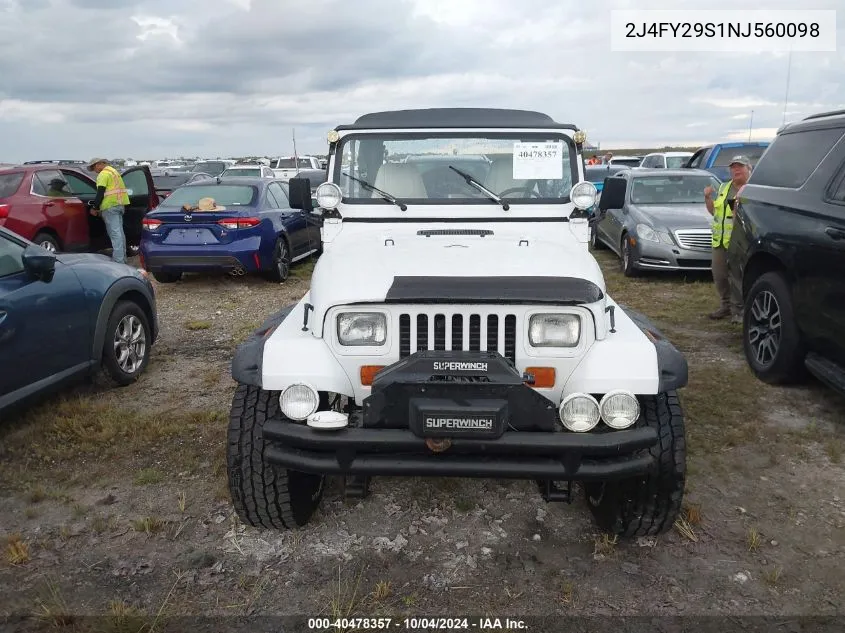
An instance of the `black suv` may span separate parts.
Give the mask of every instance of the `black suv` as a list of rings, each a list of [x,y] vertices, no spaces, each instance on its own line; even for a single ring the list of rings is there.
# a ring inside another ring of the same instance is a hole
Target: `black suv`
[[[741,295],[744,306],[743,341],[747,361],[758,378],[769,383],[787,383],[799,379],[806,369],[833,388],[845,394],[845,110],[814,115],[780,129],[774,141],[761,158],[747,184],[740,192],[728,255],[731,288],[735,298]]]

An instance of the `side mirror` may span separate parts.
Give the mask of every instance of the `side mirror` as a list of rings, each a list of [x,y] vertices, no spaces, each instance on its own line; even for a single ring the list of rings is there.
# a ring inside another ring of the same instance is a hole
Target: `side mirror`
[[[288,184],[290,204],[292,208],[311,212],[314,207],[312,200],[310,181],[308,178],[304,178],[294,177],[289,180]]]
[[[22,256],[22,262],[25,270],[32,277],[45,282],[51,281],[55,271],[56,255],[37,245],[32,244],[26,247]]]
[[[605,179],[598,205],[599,210],[603,212],[609,209],[622,209],[624,206],[627,183],[626,179],[609,177]]]

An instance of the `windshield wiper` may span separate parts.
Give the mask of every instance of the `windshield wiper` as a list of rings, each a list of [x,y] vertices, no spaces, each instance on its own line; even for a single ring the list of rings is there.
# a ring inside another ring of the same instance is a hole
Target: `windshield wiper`
[[[504,211],[510,210],[509,204],[496,194],[483,186],[469,174],[462,171],[453,166],[449,165],[449,168],[453,170],[461,176],[462,176],[467,184],[474,187],[486,195],[492,201],[502,205]]]
[[[383,199],[396,205],[403,211],[407,211],[407,205],[397,200],[394,196],[375,187],[366,181],[350,175],[342,171],[343,175],[363,185],[367,189],[378,193]]]

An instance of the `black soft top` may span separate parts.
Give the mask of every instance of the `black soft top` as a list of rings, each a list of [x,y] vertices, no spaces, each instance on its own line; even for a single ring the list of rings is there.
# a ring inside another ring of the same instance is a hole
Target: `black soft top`
[[[414,109],[378,112],[367,114],[358,118],[355,123],[337,126],[335,130],[423,128],[533,128],[578,130],[575,125],[555,122],[550,116],[536,111],[486,108],[432,108],[428,109]]]

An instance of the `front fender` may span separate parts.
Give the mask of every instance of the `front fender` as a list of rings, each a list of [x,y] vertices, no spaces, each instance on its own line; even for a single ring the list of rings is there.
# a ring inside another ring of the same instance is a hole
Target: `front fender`
[[[148,305],[140,307],[147,313],[152,337],[154,343],[158,335],[158,326],[155,297],[149,288],[139,279],[131,277],[125,277],[119,279],[108,288],[103,297],[98,311],[94,333],[92,352],[92,359],[97,361],[101,359],[108,321],[116,303],[129,293],[141,295]]]
[[[266,390],[280,391],[295,383],[308,383],[319,391],[328,391],[353,397],[354,393],[350,379],[322,339],[314,336],[311,329],[302,331],[304,303],[309,299],[307,294],[299,303],[285,308],[268,319],[254,335],[238,348],[232,366],[232,377],[239,382],[254,385]]]
[[[608,307],[614,306],[615,333],[607,333],[606,339],[596,341],[569,377],[564,388],[564,394],[577,392],[593,394],[603,394],[616,389],[624,389],[639,395],[651,395],[679,388],[687,384],[688,370],[686,359],[644,316],[613,302],[608,297]]]

